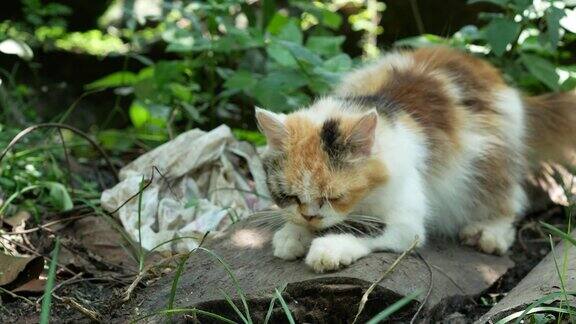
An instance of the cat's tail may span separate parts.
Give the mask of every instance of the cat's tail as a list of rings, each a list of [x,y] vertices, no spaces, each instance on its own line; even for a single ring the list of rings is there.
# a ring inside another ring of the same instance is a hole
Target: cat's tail
[[[528,158],[530,163],[534,166],[538,165],[542,162],[554,162],[566,165],[576,165],[576,91],[570,92],[554,93],[525,98],[526,113],[527,121],[527,143],[529,150]]]

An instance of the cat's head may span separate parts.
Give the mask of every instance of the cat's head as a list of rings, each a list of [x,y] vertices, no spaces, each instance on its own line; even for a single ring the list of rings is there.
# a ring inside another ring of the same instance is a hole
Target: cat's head
[[[268,149],[262,158],[267,175],[267,182],[272,196],[276,203],[285,210],[289,221],[315,229],[322,229],[344,221],[347,215],[353,211],[356,205],[376,187],[381,186],[387,179],[386,168],[372,152],[379,120],[378,113],[374,109],[368,112],[328,114],[324,111],[312,109],[303,110],[287,115],[275,113],[256,108],[256,116],[259,127],[267,139]]]

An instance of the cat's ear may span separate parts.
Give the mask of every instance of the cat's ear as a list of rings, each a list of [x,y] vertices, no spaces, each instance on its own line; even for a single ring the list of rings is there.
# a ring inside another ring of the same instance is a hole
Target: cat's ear
[[[379,117],[378,113],[374,108],[361,117],[352,128],[350,134],[348,138],[348,142],[354,149],[354,153],[363,156],[367,156],[371,154],[371,150],[375,140],[376,131],[378,123]]]
[[[272,112],[267,111],[258,107],[255,107],[255,114],[257,121],[258,126],[262,133],[266,136],[269,147],[273,149],[279,149],[282,147],[283,141],[286,137],[288,133],[285,126],[283,122],[283,116]]]

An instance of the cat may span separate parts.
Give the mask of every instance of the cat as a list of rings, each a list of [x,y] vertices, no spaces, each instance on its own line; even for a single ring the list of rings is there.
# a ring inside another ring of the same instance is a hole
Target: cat
[[[402,252],[415,243],[418,248],[424,245],[431,232],[458,238],[488,254],[505,254],[515,240],[515,221],[524,211],[528,202],[523,187],[527,172],[542,160],[572,160],[576,143],[576,94],[566,92],[527,98],[506,84],[498,70],[484,60],[454,49],[438,47],[393,52],[364,67],[346,74],[330,95],[317,99],[312,105],[289,114],[282,114],[256,108],[257,123],[268,144],[263,160],[270,192],[276,204],[282,208],[286,223],[273,236],[272,243],[275,257],[287,260],[305,257],[305,263],[318,272],[337,270],[375,251]],[[385,228],[377,233],[333,232],[318,236],[324,229],[337,227],[350,220],[385,224]]]

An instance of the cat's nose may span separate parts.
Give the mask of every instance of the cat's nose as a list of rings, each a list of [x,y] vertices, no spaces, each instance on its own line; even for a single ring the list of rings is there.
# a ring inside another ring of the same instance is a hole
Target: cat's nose
[[[302,214],[303,218],[309,222],[319,217],[318,215],[308,215]]]

